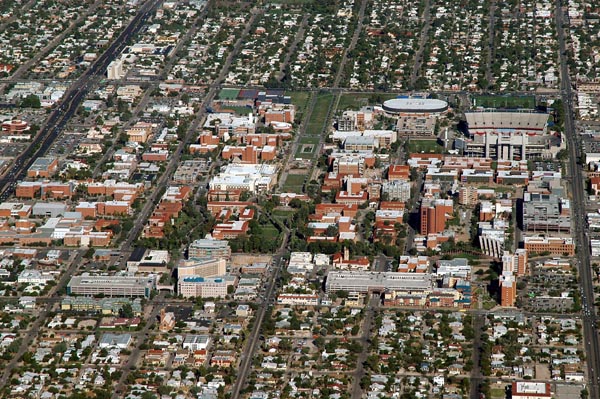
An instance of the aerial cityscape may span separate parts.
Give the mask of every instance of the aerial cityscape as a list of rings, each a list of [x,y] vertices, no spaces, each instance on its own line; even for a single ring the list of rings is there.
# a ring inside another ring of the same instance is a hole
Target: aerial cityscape
[[[13,0],[0,3],[0,398],[73,399],[292,399],[600,399],[600,339],[597,314],[600,306],[600,4],[575,0],[419,0]]]

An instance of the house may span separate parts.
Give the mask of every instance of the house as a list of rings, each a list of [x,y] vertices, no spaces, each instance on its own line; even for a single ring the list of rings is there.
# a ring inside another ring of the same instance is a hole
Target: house
[[[218,350],[213,353],[213,355],[210,360],[210,365],[220,367],[226,368],[230,367],[235,364],[236,360],[236,352],[232,350]]]
[[[170,354],[168,351],[151,349],[144,355],[144,360],[151,365],[158,366],[165,366],[168,361]]]

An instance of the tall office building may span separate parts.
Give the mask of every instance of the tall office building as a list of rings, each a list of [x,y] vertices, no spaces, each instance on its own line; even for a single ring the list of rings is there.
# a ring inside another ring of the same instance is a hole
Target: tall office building
[[[503,271],[509,271],[517,276],[522,276],[526,274],[527,270],[527,265],[528,259],[527,254],[527,250],[523,249],[517,249],[514,254],[509,253],[508,251],[504,251],[502,258],[503,267]]]
[[[516,300],[516,291],[517,291],[515,278],[511,271],[504,271],[500,279],[501,295],[501,306],[506,307],[514,307]]]
[[[420,212],[420,233],[424,235],[440,233],[444,231],[446,222],[453,214],[453,200],[433,199],[424,199],[421,205]]]

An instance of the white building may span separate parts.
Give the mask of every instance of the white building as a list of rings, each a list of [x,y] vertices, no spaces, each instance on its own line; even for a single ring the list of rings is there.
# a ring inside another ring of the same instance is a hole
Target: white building
[[[182,347],[191,351],[202,350],[206,350],[210,343],[210,337],[207,335],[198,335],[188,334],[185,338]]]
[[[283,293],[278,295],[277,300],[278,304],[286,305],[307,306],[317,306],[319,303],[319,296],[315,294],[291,294]]]
[[[548,399],[552,397],[551,386],[549,383],[543,382],[537,382],[523,381],[521,382],[513,382],[511,387],[512,395],[512,399]]]
[[[437,264],[436,274],[438,278],[447,276],[452,277],[466,279],[470,277],[472,268],[468,263],[468,259],[464,258],[456,258],[451,260],[439,260]]]
[[[122,334],[104,333],[101,338],[98,345],[102,349],[109,348],[113,348],[126,349],[130,345],[132,338],[130,334]]]
[[[327,293],[335,292],[340,290],[363,293],[371,291],[378,291],[382,292],[386,290],[426,293],[431,292],[433,287],[431,274],[427,273],[405,273],[385,272],[363,271],[330,271],[327,277],[326,284],[326,289]]]
[[[191,297],[210,298],[225,297],[228,292],[228,286],[234,284],[235,278],[230,276],[218,277],[204,277],[191,275],[189,276],[180,277],[178,281],[178,293],[186,298]]]
[[[211,277],[221,276],[226,274],[226,260],[222,258],[217,259],[213,258],[204,258],[200,259],[180,260],[177,266],[177,271],[178,277],[190,276]]]
[[[592,239],[591,241],[590,239],[591,256],[594,257],[600,257],[600,240]]]
[[[37,270],[23,270],[19,275],[17,281],[18,283],[35,284],[39,284],[44,285],[49,282],[54,280],[54,276],[50,275],[43,274]]]
[[[405,202],[409,200],[411,192],[410,193],[411,184],[410,182],[394,180],[394,181],[385,182],[382,184],[381,193],[387,195],[389,200],[396,200],[401,202]]]
[[[114,60],[108,65],[107,70],[107,78],[111,80],[117,80],[121,79],[125,76],[125,72],[123,66],[123,61],[121,60]]]
[[[313,261],[313,255],[308,252],[293,252],[290,254],[290,258],[287,269],[289,273],[294,274],[303,274],[311,272],[315,268],[315,264]]]
[[[209,184],[210,190],[236,190],[236,189],[249,191],[253,193],[265,192],[271,190],[277,181],[277,166],[268,164],[228,164],[220,173],[212,178]]]
[[[498,227],[494,226],[490,223],[486,222],[479,222],[479,241],[481,249],[486,255],[498,258],[502,256],[504,250],[505,236],[505,230],[502,226]]]

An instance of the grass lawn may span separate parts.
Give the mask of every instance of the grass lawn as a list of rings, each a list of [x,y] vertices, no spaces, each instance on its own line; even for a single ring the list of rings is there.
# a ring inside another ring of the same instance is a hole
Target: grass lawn
[[[492,300],[485,300],[487,301],[483,301],[483,308],[486,310],[490,310],[496,306],[497,306],[497,302]]]
[[[295,158],[306,160],[311,160],[314,156],[314,148],[306,146],[301,146],[295,155]]]
[[[298,141],[298,147],[296,152],[294,155],[295,158],[310,159],[314,158],[315,154],[316,154],[317,148],[319,141],[319,137],[311,137],[303,136]]]
[[[276,239],[279,237],[280,233],[274,225],[268,224],[270,225],[262,226],[263,235],[272,239]]]
[[[314,108],[307,126],[306,133],[309,135],[320,135],[324,127],[328,113],[330,107],[334,97],[333,94],[324,93],[326,94],[319,94]]]
[[[291,208],[287,209],[283,209],[277,208],[270,212],[275,216],[289,217],[295,213],[295,210]]]
[[[303,187],[302,185],[296,186],[284,184],[283,189],[283,191],[292,193],[303,194]]]
[[[316,145],[319,143],[320,139],[321,138],[317,137],[304,136],[299,138],[298,143],[303,144],[311,144]]]
[[[535,108],[535,96],[501,96],[483,95],[481,96],[473,96],[473,104],[476,106],[481,106],[487,108],[506,108],[511,109],[522,108],[531,109]]]
[[[369,100],[374,94],[362,93],[364,94],[356,93],[346,93],[341,95],[338,104],[337,111],[343,111],[348,109],[357,110],[364,106],[369,105]],[[398,95],[394,93],[378,93],[377,95],[381,97],[384,101],[388,99],[396,98]]]
[[[490,391],[491,398],[494,399],[504,399],[506,396],[506,394],[503,388],[492,388]]]
[[[410,153],[443,153],[444,147],[438,144],[437,140],[409,140],[409,145],[408,145]]]
[[[302,113],[304,112],[307,105],[310,93],[307,91],[300,91],[296,92],[291,92],[285,93],[291,96],[292,104],[296,106],[299,112]]]
[[[304,183],[305,175],[288,174],[287,178],[283,186],[283,192],[289,192],[302,193]]]
[[[276,218],[282,220],[287,220],[291,218],[295,212],[293,209],[285,210],[287,209],[275,209],[272,211],[272,215]]]
[[[237,97],[240,91],[240,89],[229,88],[225,88],[220,91],[218,98],[222,100],[227,99],[237,99]]]
[[[288,174],[287,177],[286,181],[284,185],[289,185],[296,186],[300,185],[301,187],[304,183],[304,181],[306,176],[305,175],[297,174]]]

